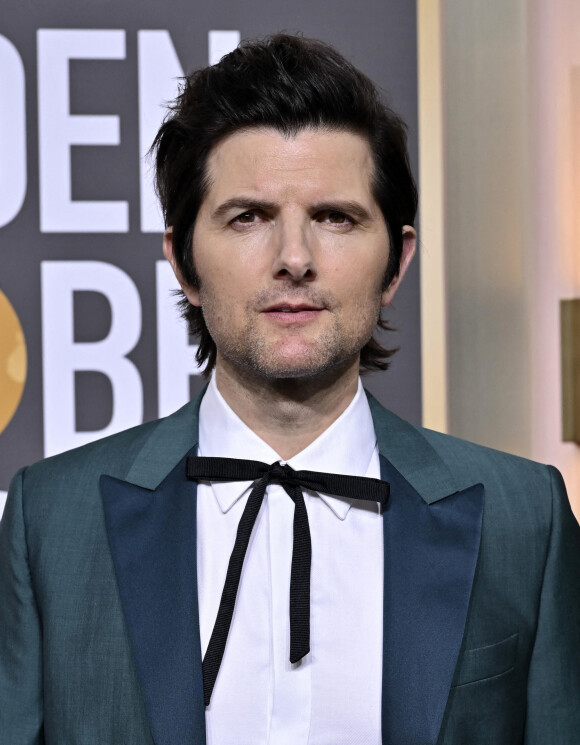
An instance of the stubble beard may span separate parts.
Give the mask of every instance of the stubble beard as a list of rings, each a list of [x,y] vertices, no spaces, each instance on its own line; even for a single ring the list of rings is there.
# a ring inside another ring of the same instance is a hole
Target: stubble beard
[[[370,340],[380,315],[380,301],[381,293],[378,289],[374,304],[360,302],[355,309],[356,322],[350,329],[337,317],[333,314],[333,323],[316,338],[308,342],[296,358],[284,354],[284,347],[291,342],[292,330],[288,330],[287,339],[270,341],[256,325],[256,316],[250,307],[246,308],[242,332],[236,335],[227,332],[228,324],[212,295],[200,287],[200,299],[207,327],[218,349],[218,353],[243,375],[262,380],[267,385],[277,381],[291,384],[300,380],[310,382],[334,379],[359,359],[361,349]],[[326,300],[326,306],[334,314],[340,309],[340,304]],[[316,303],[321,304],[318,297]]]

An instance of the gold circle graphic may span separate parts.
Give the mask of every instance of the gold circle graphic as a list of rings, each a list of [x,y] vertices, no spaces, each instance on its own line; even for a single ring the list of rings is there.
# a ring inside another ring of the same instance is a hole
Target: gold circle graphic
[[[27,371],[27,353],[25,339],[20,322],[12,306],[2,291],[0,291],[0,433],[5,429],[18,408],[25,384]]]

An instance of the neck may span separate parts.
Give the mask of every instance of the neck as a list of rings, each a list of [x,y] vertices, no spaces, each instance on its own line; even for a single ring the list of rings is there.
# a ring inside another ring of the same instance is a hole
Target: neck
[[[359,360],[351,360],[342,367],[327,371],[323,375],[306,378],[265,378],[246,368],[240,369],[218,353],[216,369],[216,383],[221,395],[236,414],[260,437],[281,456],[282,460],[288,460],[308,446],[340,416],[352,401],[357,391]]]

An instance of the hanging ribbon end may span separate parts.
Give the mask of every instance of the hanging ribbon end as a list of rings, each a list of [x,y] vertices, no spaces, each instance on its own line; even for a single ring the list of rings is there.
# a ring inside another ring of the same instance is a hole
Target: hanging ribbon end
[[[310,653],[310,647],[308,646],[305,650],[297,651],[291,651],[289,660],[290,659],[291,664],[295,664],[301,661],[306,655]]]

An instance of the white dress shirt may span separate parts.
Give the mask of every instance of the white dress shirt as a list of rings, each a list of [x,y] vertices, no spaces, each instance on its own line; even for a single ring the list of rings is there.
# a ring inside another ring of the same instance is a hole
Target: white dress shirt
[[[340,498],[304,490],[312,540],[311,597],[311,652],[297,664],[289,663],[289,591],[293,536],[293,502],[280,485],[269,485],[249,543],[225,652],[206,716],[207,745],[380,745],[381,739],[383,556],[382,520],[378,503]],[[197,551],[201,649],[204,656],[214,625],[237,528],[250,491],[250,482],[199,483],[197,505]],[[345,412],[309,446],[287,462],[293,468],[380,478],[380,468],[375,433],[366,396],[359,380],[358,392]],[[282,458],[238,418],[220,394],[213,377],[200,406],[199,455],[249,459],[272,463]]]

